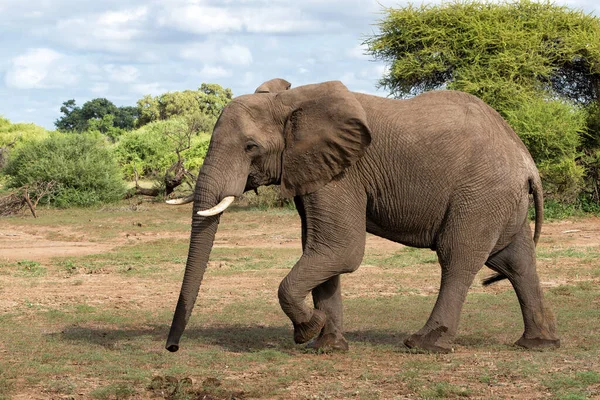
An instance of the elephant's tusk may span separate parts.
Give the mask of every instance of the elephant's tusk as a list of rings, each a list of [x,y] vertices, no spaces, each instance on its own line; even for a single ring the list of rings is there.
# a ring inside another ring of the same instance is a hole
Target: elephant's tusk
[[[194,195],[192,194],[184,198],[173,199],[171,200],[167,200],[166,203],[172,205],[181,205],[189,203],[193,201],[194,199]]]
[[[231,205],[235,198],[235,196],[227,196],[221,200],[221,202],[212,208],[202,211],[198,211],[197,214],[201,216],[212,216],[221,213]]]

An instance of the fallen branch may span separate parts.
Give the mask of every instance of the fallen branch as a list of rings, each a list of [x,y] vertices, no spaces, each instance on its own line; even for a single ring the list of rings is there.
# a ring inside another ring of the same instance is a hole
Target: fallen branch
[[[0,198],[0,216],[8,216],[18,214],[27,205],[34,218],[37,218],[36,208],[40,200],[54,191],[56,187],[56,182],[51,181],[49,182],[38,182],[31,185],[26,185],[20,188],[15,192],[8,195],[3,198]]]

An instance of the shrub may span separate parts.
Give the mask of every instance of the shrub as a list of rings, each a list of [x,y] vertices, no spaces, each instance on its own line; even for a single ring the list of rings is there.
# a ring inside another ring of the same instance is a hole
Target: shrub
[[[11,155],[3,173],[8,176],[8,186],[13,188],[43,182],[56,181],[56,187],[53,193],[49,198],[49,202],[59,207],[78,206],[87,206],[105,202],[111,202],[121,199],[126,191],[121,179],[121,175],[113,153],[104,140],[97,135],[69,134],[54,133],[44,140],[28,142],[16,148]]]
[[[587,115],[584,109],[564,101],[556,100],[547,100],[536,96],[523,102],[519,108],[505,111],[506,118],[521,138],[529,150],[537,165],[543,181],[545,194],[555,200],[568,203],[575,201],[583,186],[585,170],[577,161],[580,156],[581,135],[586,130],[586,119]]]
[[[189,130],[188,121],[184,118],[174,118],[170,119],[152,122],[137,130],[124,133],[117,144],[116,152],[119,163],[125,176],[131,180],[134,176],[134,169],[140,176],[153,177],[162,174],[177,161],[176,149],[179,145],[176,141],[180,134]],[[210,139],[209,135],[202,135],[192,134],[191,139],[191,145],[189,149],[182,151],[181,155],[185,159],[184,166],[188,169],[199,169],[204,160]]]
[[[244,193],[241,201],[237,204],[257,208],[263,210],[267,210],[275,208],[284,208],[295,209],[295,205],[292,199],[282,198],[279,186],[264,186],[258,188],[257,193],[251,191]]]
[[[23,143],[35,140],[40,140],[48,136],[48,131],[41,127],[34,124],[22,123],[13,124],[7,119],[0,116],[0,169],[2,169],[7,161],[10,152],[12,148],[17,147]]]

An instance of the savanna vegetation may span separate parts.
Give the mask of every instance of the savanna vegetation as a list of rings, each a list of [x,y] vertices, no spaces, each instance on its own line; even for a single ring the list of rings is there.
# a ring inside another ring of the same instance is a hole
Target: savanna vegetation
[[[550,204],[557,202],[565,208],[597,211],[600,207],[599,177],[600,171],[600,19],[596,16],[549,2],[519,1],[500,2],[464,1],[386,9],[378,26],[380,30],[365,40],[370,55],[387,63],[389,67],[379,83],[397,97],[408,97],[427,90],[448,89],[465,91],[481,98],[497,110],[513,127],[528,147],[538,166],[543,180],[546,197]]]
[[[349,399],[457,399],[591,399],[600,397],[600,238],[597,218],[546,223],[538,250],[538,269],[547,302],[556,315],[562,347],[551,351],[527,351],[512,345],[523,329],[518,299],[508,281],[484,288],[480,281],[491,272],[484,270],[477,277],[464,306],[453,353],[444,355],[411,353],[401,342],[425,322],[436,298],[441,272],[434,252],[424,249],[413,249],[368,236],[364,263],[355,273],[342,276],[346,336],[351,346],[349,353],[316,354],[292,342],[293,328],[277,302],[277,286],[301,254],[300,221],[295,211],[284,209],[264,211],[233,205],[223,216],[196,307],[177,353],[167,352],[164,346],[181,283],[189,239],[190,207],[170,207],[159,202],[141,203],[132,199],[99,209],[46,210],[37,218],[10,218],[2,220],[0,248],[0,398],[69,399]]]
[[[0,171],[5,188],[9,190],[27,190],[34,197],[36,188],[47,187],[51,181],[50,190],[41,201],[58,207],[87,206],[115,202],[132,193],[154,196],[171,193],[185,182],[189,190],[204,159],[213,127],[221,110],[232,99],[232,91],[215,84],[202,84],[197,91],[168,92],[156,97],[144,96],[135,107],[118,107],[105,98],[92,99],[79,108],[74,100],[67,100],[60,108],[62,115],[56,122],[57,131],[51,132],[32,124],[13,124],[5,118],[0,119]],[[138,184],[138,179],[151,183],[151,189]],[[127,183],[135,180],[135,188],[127,191]]]
[[[284,207],[266,212],[262,209],[285,204],[274,190],[264,190],[224,213],[196,308],[177,354],[165,351],[164,346],[181,282],[189,243],[190,209],[170,207],[132,193],[156,195],[187,190],[204,159],[216,117],[233,96],[230,89],[204,83],[197,89],[143,97],[133,106],[117,106],[107,99],[95,99],[78,106],[75,100],[64,101],[53,133],[33,124],[13,123],[0,117],[0,195],[22,191],[50,206],[36,218],[1,217],[0,251],[0,398],[198,399],[284,398],[288,399],[515,398],[590,399],[600,397],[600,238],[598,217],[546,223],[538,248],[538,269],[547,301],[556,314],[562,348],[552,351],[528,351],[512,346],[523,330],[518,300],[508,281],[484,288],[479,282],[488,272],[481,271],[465,302],[454,354],[440,355],[411,353],[401,342],[424,324],[436,298],[441,274],[433,251],[407,248],[369,235],[362,267],[343,278],[345,327],[351,347],[348,353],[316,354],[292,343],[292,327],[277,303],[277,286],[301,254],[299,219],[294,211]],[[483,98],[507,119],[531,151],[543,176],[549,217],[599,211],[600,141],[600,24],[597,17],[551,3],[524,1],[497,3],[467,1],[431,6],[411,6],[385,10],[378,32],[366,40],[371,56],[390,65],[380,82],[397,98],[439,88],[464,90]]]
[[[600,212],[600,18],[549,2],[520,1],[496,3],[469,1],[385,9],[378,31],[365,40],[369,54],[389,65],[379,83],[397,97],[409,97],[428,90],[445,88],[465,91],[480,97],[497,110],[513,127],[533,155],[542,176],[549,217],[559,217],[576,213]],[[188,188],[203,160],[213,127],[220,112],[233,96],[232,91],[215,84],[202,83],[198,89],[141,97],[135,106],[117,106],[105,98],[92,99],[79,107],[73,99],[64,102],[60,109],[62,115],[56,122],[57,134],[105,138],[106,148],[119,167],[113,168],[114,161],[103,162],[107,174],[117,173],[126,181],[136,181],[135,193],[153,195],[170,194],[178,188]],[[0,169],[7,164],[12,152],[13,158],[22,157],[23,147],[36,146],[50,150],[52,145],[39,146],[30,143],[40,140],[56,141],[41,128],[26,124],[12,124],[3,118],[0,122]],[[94,204],[118,197],[114,195],[77,196],[71,201],[57,200],[63,196],[47,196],[46,201],[61,206]],[[39,176],[15,177],[16,168],[1,169],[9,188],[39,180]],[[151,180],[153,188],[144,188],[137,180]],[[47,153],[48,159],[60,159]],[[276,203],[284,203],[275,194]]]

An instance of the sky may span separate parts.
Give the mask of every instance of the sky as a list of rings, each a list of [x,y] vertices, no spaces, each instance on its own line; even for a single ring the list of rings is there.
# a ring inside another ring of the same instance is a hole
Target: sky
[[[376,85],[387,67],[364,54],[363,40],[376,32],[384,7],[401,7],[409,4],[402,0],[83,0],[0,0],[0,114],[14,122],[31,122],[54,130],[54,121],[61,116],[60,109],[63,102],[74,98],[79,106],[92,98],[105,97],[118,106],[133,106],[143,95],[198,88],[201,83],[216,83],[232,89],[234,95],[251,93],[264,81],[278,77],[291,81],[292,87],[331,80],[341,80],[350,90],[386,96],[387,92]],[[556,4],[564,4],[600,16],[600,3],[596,0],[558,0]]]

